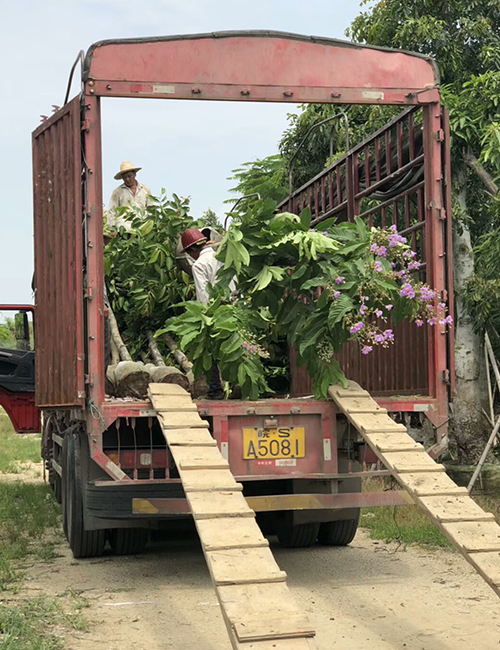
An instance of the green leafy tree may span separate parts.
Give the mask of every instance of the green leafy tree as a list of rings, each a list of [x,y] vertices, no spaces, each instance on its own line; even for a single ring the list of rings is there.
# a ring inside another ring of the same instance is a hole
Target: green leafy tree
[[[209,304],[205,305],[194,301],[186,304],[184,313],[169,320],[165,329],[178,335],[181,347],[193,362],[195,375],[207,372],[216,360],[225,380],[241,386],[244,398],[255,399],[269,391],[264,364],[272,344],[283,340],[296,347],[299,365],[305,364],[313,380],[316,398],[325,397],[329,386],[346,379],[335,357],[347,340],[357,340],[364,354],[370,354],[375,345],[389,346],[395,338],[388,317],[395,323],[410,317],[418,327],[450,322],[442,304],[434,311],[435,292],[413,274],[421,266],[405,239],[396,232],[394,226],[387,230],[371,229],[358,217],[355,223],[334,224],[332,220],[321,224],[321,230],[311,229],[311,212],[307,209],[299,216],[287,213],[275,214],[275,203],[261,200],[240,221],[233,221],[220,246],[218,258],[225,263],[218,275],[218,281]],[[229,304],[229,283],[236,274],[239,298]]]
[[[223,228],[223,226],[219,220],[217,214],[209,207],[202,215],[201,220],[200,218],[200,223],[204,225],[212,228],[220,232]]]
[[[241,167],[232,171],[232,176],[228,179],[236,181],[236,185],[229,191],[236,193],[241,197],[253,194],[259,194],[262,199],[268,199],[278,204],[287,197],[288,193],[286,176],[286,172],[283,159],[278,153],[255,161],[243,163]],[[258,198],[254,197],[240,203],[239,207],[239,211],[242,215],[257,202]],[[235,199],[229,199],[226,203],[234,203]]]
[[[121,331],[133,356],[137,356],[148,350],[146,331],[154,331],[170,317],[181,310],[177,304],[192,299],[195,293],[191,278],[176,264],[176,247],[183,229],[198,225],[189,215],[189,199],[183,199],[174,194],[171,200],[164,193],[145,209],[119,208],[120,213],[131,223],[131,230],[126,232],[124,228],[105,246],[104,259],[109,299]]]

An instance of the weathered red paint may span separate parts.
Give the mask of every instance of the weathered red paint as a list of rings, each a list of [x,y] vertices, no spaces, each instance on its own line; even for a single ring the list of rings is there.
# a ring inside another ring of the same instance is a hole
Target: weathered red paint
[[[107,96],[136,96],[256,101],[386,103],[416,103],[422,100],[421,93],[434,89],[439,81],[436,64],[429,58],[400,51],[391,51],[330,39],[267,31],[233,32],[100,42],[91,47],[86,57],[86,93]]]
[[[33,132],[33,164],[35,259],[35,304],[37,317],[35,323],[36,355],[36,404],[42,407],[84,406],[83,264],[82,257],[83,240],[82,231],[80,114],[80,98],[75,98]]]
[[[41,430],[41,414],[40,410],[35,404],[35,398],[34,393],[13,393],[0,387],[0,404],[5,410],[11,421],[16,433],[39,433]]]

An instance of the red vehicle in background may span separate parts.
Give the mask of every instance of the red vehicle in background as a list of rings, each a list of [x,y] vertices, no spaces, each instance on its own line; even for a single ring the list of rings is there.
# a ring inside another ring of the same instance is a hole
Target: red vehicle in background
[[[160,527],[166,519],[185,517],[189,512],[179,476],[150,403],[106,397],[104,387],[104,287],[102,213],[101,103],[108,97],[346,104],[369,103],[400,105],[405,112],[287,198],[280,209],[298,212],[308,204],[316,224],[333,215],[346,220],[358,215],[379,226],[395,223],[421,256],[424,278],[451,303],[451,225],[447,116],[441,112],[437,68],[431,59],[415,54],[361,46],[334,40],[274,32],[227,32],[202,35],[105,41],[92,45],[83,61],[82,91],[33,132],[33,158],[36,297],[36,406],[30,406],[33,419],[40,408],[43,414],[43,454],[57,498],[62,501],[64,530],[76,558],[101,554],[107,538],[117,554],[141,551],[149,528]],[[266,531],[275,531],[283,545],[348,544],[356,532],[360,507],[405,503],[405,492],[361,492],[361,478],[388,474],[383,468],[365,469],[376,460],[330,401],[313,400],[310,381],[302,368],[297,368],[291,351],[292,390],[288,397],[255,401],[197,402],[199,413],[209,422],[211,432]],[[397,418],[418,429],[424,413],[432,424],[437,445],[445,435],[453,373],[452,337],[441,326],[425,331],[401,323],[395,347],[363,358],[354,346],[347,346],[340,357],[347,376],[361,383]],[[0,378],[0,403],[7,408],[17,430],[22,431],[12,401],[20,395]],[[290,458],[281,441],[286,437],[296,448],[296,458]]]

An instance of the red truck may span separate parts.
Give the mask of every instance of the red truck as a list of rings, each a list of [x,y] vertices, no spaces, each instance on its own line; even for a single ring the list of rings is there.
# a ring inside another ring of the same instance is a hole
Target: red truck
[[[82,60],[82,91],[33,132],[36,375],[34,391],[24,393],[24,406],[36,420],[38,409],[43,413],[43,451],[56,497],[62,501],[64,530],[76,558],[101,554],[107,539],[116,553],[131,553],[143,550],[149,529],[160,527],[166,519],[186,517],[189,511],[179,477],[150,402],[107,398],[104,387],[103,216],[100,104],[109,97],[276,102],[398,105],[403,113],[289,196],[279,209],[297,212],[309,205],[316,223],[333,215],[351,220],[358,214],[374,225],[396,224],[422,258],[422,275],[452,307],[449,129],[446,112],[441,110],[437,67],[427,56],[326,39],[263,30],[104,41],[92,45]],[[308,546],[317,542],[341,545],[349,543],[356,532],[360,507],[405,503],[405,492],[361,492],[362,477],[388,474],[381,466],[366,468],[376,460],[330,401],[313,400],[310,377],[297,365],[291,349],[291,397],[255,401],[197,401],[199,414],[209,422],[210,430],[265,530],[276,533],[285,546]],[[437,451],[446,434],[450,394],[453,389],[453,337],[440,326],[425,330],[401,323],[394,347],[363,358],[355,345],[347,345],[340,356],[346,376],[360,382],[398,420],[418,428],[424,416],[433,426]],[[0,402],[13,415],[12,400],[18,397],[8,366],[0,365]],[[280,444],[280,431],[293,438],[302,452],[298,458],[288,459]],[[260,439],[256,455],[249,453],[250,442]]]

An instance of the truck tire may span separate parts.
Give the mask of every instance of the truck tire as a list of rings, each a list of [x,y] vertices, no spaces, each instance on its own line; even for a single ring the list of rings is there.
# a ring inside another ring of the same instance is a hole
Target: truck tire
[[[84,525],[84,509],[80,471],[80,440],[78,434],[69,434],[64,437],[65,449],[63,444],[63,478],[63,524],[69,544],[75,558],[82,558],[95,557],[101,555],[104,549],[105,541],[105,530],[85,530]]]
[[[148,530],[140,528],[120,528],[116,529],[110,529],[108,538],[111,547],[115,554],[120,555],[130,555],[142,553],[146,546],[148,538]]]
[[[49,471],[48,469],[50,487],[52,488],[55,500],[60,504],[62,503],[62,479],[53,467],[52,464],[52,458],[54,458],[55,447],[56,443],[52,442],[49,460]]]
[[[318,540],[320,544],[330,546],[347,546],[354,538],[357,531],[359,520],[359,509],[358,511],[358,516],[354,519],[340,520],[322,523],[319,531]]]
[[[279,542],[283,546],[287,548],[301,548],[313,546],[316,542],[320,528],[320,524],[316,522],[299,524],[293,524],[293,512],[287,512],[283,518],[276,521],[275,527]]]

